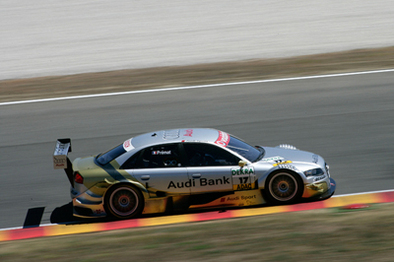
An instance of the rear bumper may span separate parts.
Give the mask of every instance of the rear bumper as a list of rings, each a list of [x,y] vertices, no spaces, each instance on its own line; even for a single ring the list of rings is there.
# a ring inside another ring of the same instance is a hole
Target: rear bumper
[[[79,198],[74,198],[73,201],[73,215],[77,217],[84,218],[93,218],[98,217],[96,218],[105,217],[107,215],[103,207],[102,203],[100,204],[88,204],[80,202]]]
[[[107,215],[103,206],[103,197],[95,194],[89,190],[87,190],[83,193],[79,194],[75,188],[71,187],[70,192],[73,204],[73,215],[77,217],[85,218],[104,217]]]
[[[101,218],[107,216],[104,206],[103,196],[95,194],[92,191],[85,188],[83,193],[79,193],[75,188],[71,187],[71,195],[73,206],[73,214],[75,217],[86,218]],[[164,213],[166,210],[168,198],[164,197],[165,198],[158,198],[145,200],[143,214]]]

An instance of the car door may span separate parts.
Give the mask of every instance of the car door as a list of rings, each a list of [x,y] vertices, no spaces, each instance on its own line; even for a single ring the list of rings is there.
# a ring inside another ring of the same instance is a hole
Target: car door
[[[240,168],[238,165],[240,158],[229,152],[221,147],[206,143],[183,143],[183,145],[187,159],[187,172],[193,186],[191,188],[191,194],[198,194],[212,192],[216,192],[235,191],[233,187],[238,185],[240,181],[238,177]]]
[[[184,165],[184,161],[179,151],[179,144],[161,144],[163,145],[151,146],[146,148],[137,153],[136,155],[132,156],[126,167],[128,172],[136,179],[146,187],[151,197],[157,197],[175,194],[190,194],[191,182],[188,178],[187,168]]]

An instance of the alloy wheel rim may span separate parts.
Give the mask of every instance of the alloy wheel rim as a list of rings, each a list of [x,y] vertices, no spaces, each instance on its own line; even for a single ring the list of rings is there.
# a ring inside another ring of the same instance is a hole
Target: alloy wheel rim
[[[279,173],[275,175],[274,175],[270,181],[269,186],[269,190],[271,194],[276,200],[281,201],[287,201],[292,199],[296,194],[298,190],[298,185],[296,180],[293,176],[286,173]]]

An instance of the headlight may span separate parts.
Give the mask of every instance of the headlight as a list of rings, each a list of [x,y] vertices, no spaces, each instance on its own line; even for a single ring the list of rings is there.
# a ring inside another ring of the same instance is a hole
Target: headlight
[[[304,172],[304,173],[306,177],[313,176],[317,176],[324,175],[324,171],[320,168],[316,168],[316,169],[309,170]]]

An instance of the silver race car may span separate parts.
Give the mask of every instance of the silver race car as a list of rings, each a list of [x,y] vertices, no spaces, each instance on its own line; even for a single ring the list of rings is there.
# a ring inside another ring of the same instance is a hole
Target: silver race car
[[[306,199],[315,200],[326,199],[333,195],[336,187],[335,182],[330,176],[329,167],[321,156],[309,152],[301,151],[290,145],[282,145],[274,147],[251,146],[240,139],[225,132],[212,129],[197,128],[156,131],[140,135],[127,140],[105,153],[94,156],[75,159],[72,164],[68,157],[71,147],[71,139],[58,139],[53,158],[55,169],[64,169],[71,184],[71,195],[75,217],[97,217],[110,216],[123,219],[134,217],[143,214],[185,210],[189,208],[203,208],[259,205],[266,203],[277,205],[297,203]]]

